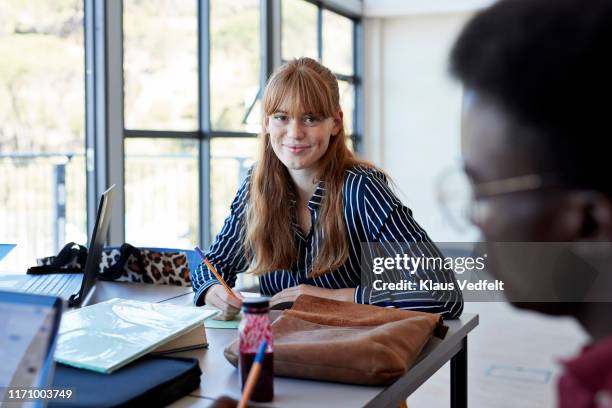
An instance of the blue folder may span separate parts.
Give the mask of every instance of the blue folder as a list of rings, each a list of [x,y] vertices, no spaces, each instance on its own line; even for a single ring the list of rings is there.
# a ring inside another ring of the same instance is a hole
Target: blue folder
[[[197,359],[149,355],[134,362],[111,374],[105,374],[79,369],[61,364],[57,366],[52,388],[64,389],[69,388],[75,391],[74,398],[67,400],[54,399],[49,404],[49,408],[66,407],[76,407],[80,408],[95,407],[163,407],[170,404],[193,391],[199,387],[201,373]]]

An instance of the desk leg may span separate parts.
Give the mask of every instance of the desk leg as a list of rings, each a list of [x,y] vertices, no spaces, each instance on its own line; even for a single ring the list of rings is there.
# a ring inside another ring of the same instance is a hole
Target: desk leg
[[[467,350],[468,346],[467,341],[467,335],[462,341],[462,348],[456,355],[451,358],[451,408],[467,408],[467,387],[468,375]]]

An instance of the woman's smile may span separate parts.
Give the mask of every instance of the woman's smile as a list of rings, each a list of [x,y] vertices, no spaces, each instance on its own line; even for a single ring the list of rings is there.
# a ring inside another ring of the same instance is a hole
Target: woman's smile
[[[283,145],[290,153],[295,154],[300,154],[304,152],[310,148],[311,147],[310,145],[298,144],[285,144]]]

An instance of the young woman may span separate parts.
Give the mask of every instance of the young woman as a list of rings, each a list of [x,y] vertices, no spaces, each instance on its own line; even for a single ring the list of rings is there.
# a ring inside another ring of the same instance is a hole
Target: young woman
[[[331,71],[312,59],[302,58],[286,63],[273,74],[266,87],[263,100],[263,130],[260,136],[260,149],[258,161],[241,186],[231,206],[231,213],[206,255],[226,282],[233,287],[237,273],[248,271],[259,276],[260,290],[263,295],[272,296],[271,304],[294,301],[301,293],[344,301],[441,313],[447,318],[457,317],[461,313],[463,304],[460,292],[392,292],[374,289],[362,283],[360,265],[361,243],[431,242],[426,233],[414,220],[409,209],[403,205],[388,187],[385,175],[371,165],[356,158],[347,147],[337,81]],[[223,319],[232,319],[240,309],[240,301],[229,295],[203,264],[192,275],[196,305],[209,304],[221,310]],[[427,273],[427,279],[443,283],[455,282],[452,270],[434,270]]]

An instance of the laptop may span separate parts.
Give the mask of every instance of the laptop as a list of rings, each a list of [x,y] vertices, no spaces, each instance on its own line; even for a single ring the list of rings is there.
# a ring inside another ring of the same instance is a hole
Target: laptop
[[[0,289],[4,290],[61,297],[67,307],[79,307],[86,304],[93,293],[93,289],[99,270],[103,246],[107,236],[112,206],[112,200],[115,184],[101,195],[99,203],[95,225],[89,243],[88,254],[84,273],[80,274],[63,273],[39,275],[13,275],[0,277]]]
[[[11,251],[16,245],[14,244],[0,244],[0,261],[7,255],[11,252]]]
[[[15,392],[32,387],[49,388],[52,384],[55,365],[53,358],[62,309],[62,303],[61,298],[0,291],[0,351],[0,401],[6,401],[11,397],[16,397]],[[34,403],[34,407],[42,405]]]

